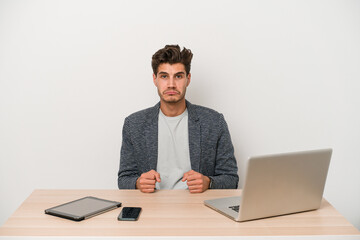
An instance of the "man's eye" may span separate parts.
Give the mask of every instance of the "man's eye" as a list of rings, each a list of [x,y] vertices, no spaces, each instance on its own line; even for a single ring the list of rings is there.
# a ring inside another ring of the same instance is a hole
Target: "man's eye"
[[[164,79],[168,77],[165,75],[162,75],[159,77]]]
[[[179,79],[183,78],[183,76],[181,75],[176,75],[176,78]]]

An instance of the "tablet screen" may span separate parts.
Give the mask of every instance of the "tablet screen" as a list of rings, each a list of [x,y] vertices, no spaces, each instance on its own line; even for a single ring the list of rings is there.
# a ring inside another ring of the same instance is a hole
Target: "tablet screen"
[[[62,217],[73,218],[77,219],[82,217],[83,218],[89,217],[108,210],[121,206],[121,203],[97,198],[93,197],[86,197],[67,203],[45,210],[45,213],[54,215]]]

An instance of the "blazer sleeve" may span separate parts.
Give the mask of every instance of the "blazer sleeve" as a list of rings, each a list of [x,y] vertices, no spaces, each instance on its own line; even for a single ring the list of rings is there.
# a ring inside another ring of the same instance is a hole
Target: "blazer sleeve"
[[[238,169],[236,160],[234,154],[234,148],[231,139],[227,124],[222,114],[220,114],[219,121],[219,134],[217,144],[216,155],[215,170],[215,174],[208,177],[212,179],[212,184],[211,188],[216,189],[237,189],[239,180],[238,173]]]
[[[133,143],[131,139],[131,135],[130,131],[131,129],[130,122],[128,118],[126,118],[123,126],[122,135],[122,145],[120,155],[120,167],[118,173],[118,189],[135,189],[137,180],[140,175],[138,171],[137,162],[134,155],[135,154],[134,149]]]

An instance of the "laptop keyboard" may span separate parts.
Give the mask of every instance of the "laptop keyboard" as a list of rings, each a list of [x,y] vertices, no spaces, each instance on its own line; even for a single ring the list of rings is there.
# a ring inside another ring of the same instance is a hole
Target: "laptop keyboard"
[[[239,209],[240,205],[236,205],[234,206],[230,206],[229,208],[237,212],[239,212]]]

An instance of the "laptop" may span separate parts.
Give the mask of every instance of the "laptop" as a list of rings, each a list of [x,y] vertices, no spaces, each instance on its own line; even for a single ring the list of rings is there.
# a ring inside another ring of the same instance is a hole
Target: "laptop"
[[[332,153],[332,149],[317,150],[269,155],[252,157],[248,160],[247,172],[243,189],[241,196],[205,200],[204,204],[232,219],[239,222],[276,216],[307,211],[319,209],[321,203],[328,170]]]

